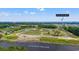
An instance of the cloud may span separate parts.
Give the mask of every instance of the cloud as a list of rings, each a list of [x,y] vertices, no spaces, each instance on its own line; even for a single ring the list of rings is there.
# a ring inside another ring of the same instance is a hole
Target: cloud
[[[10,14],[11,13],[5,12],[0,12],[0,16],[9,16]]]
[[[33,15],[37,13],[35,12],[31,12],[33,11],[27,12],[29,11],[24,11],[24,14],[28,14]]]
[[[66,13],[71,13],[68,11],[66,11]]]
[[[44,8],[39,8],[40,11],[44,11]]]
[[[16,13],[4,12],[0,12],[0,16],[2,17],[6,17],[15,16],[22,16],[22,13],[17,13],[16,11]]]
[[[20,13],[11,13],[11,16],[22,16],[22,14]]]
[[[21,16],[23,14],[19,13],[15,13],[5,12],[0,12],[0,16],[2,17],[6,17],[15,16]]]
[[[25,14],[28,14],[28,11],[24,11]]]
[[[30,12],[31,16],[32,15],[36,14],[36,12]]]

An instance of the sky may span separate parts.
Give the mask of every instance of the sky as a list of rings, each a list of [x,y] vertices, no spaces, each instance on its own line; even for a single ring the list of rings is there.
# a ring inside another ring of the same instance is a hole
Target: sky
[[[79,8],[0,8],[0,22],[61,22],[62,17],[56,17],[56,14],[65,14],[65,13],[69,14],[69,17],[64,17],[64,20],[62,21],[67,22],[74,22],[72,21],[77,22],[79,22]]]

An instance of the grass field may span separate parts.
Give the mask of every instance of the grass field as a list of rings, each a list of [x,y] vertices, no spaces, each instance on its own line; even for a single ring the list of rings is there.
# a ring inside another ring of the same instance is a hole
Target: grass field
[[[79,44],[79,40],[71,40],[65,39],[53,38],[44,37],[40,38],[41,43],[42,42],[46,42],[55,43],[59,43],[62,44],[60,43],[65,44]]]
[[[40,30],[36,29],[37,30],[30,30],[25,32],[25,34],[36,35],[40,35],[41,34]]]

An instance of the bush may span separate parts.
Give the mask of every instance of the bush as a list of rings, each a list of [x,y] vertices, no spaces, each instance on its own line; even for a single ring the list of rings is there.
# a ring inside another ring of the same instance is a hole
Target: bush
[[[16,47],[12,46],[11,46],[6,49],[10,51],[16,50]]]
[[[23,51],[27,50],[25,47],[21,46],[10,46],[10,48],[9,46],[7,50],[12,51]]]
[[[11,34],[9,35],[5,35],[3,36],[7,39],[17,39],[19,37],[15,34]]]
[[[55,25],[38,25],[39,28],[49,28],[54,29],[58,27]]]
[[[68,26],[70,27],[64,27],[64,29],[72,33],[77,36],[79,36],[79,27],[75,26],[71,27],[73,26]]]
[[[0,51],[5,51],[7,49],[4,47],[0,46]]]
[[[0,34],[0,38],[4,37],[2,36],[4,35]]]
[[[25,47],[21,46],[14,46],[6,47],[6,48],[2,46],[0,46],[0,51],[26,51],[29,50]]]

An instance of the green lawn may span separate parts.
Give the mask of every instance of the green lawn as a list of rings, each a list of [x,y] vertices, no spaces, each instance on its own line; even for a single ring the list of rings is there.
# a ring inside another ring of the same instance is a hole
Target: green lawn
[[[73,40],[63,39],[53,38],[44,37],[40,38],[40,41],[43,42],[55,43],[59,43],[62,44],[60,43],[65,44],[79,44],[79,40]]]
[[[4,35],[2,36],[6,39],[11,39],[9,40],[16,39],[19,37],[15,34],[7,34],[9,35]]]
[[[42,33],[38,30],[30,30],[24,33],[27,33],[25,34],[36,35],[40,35]]]

